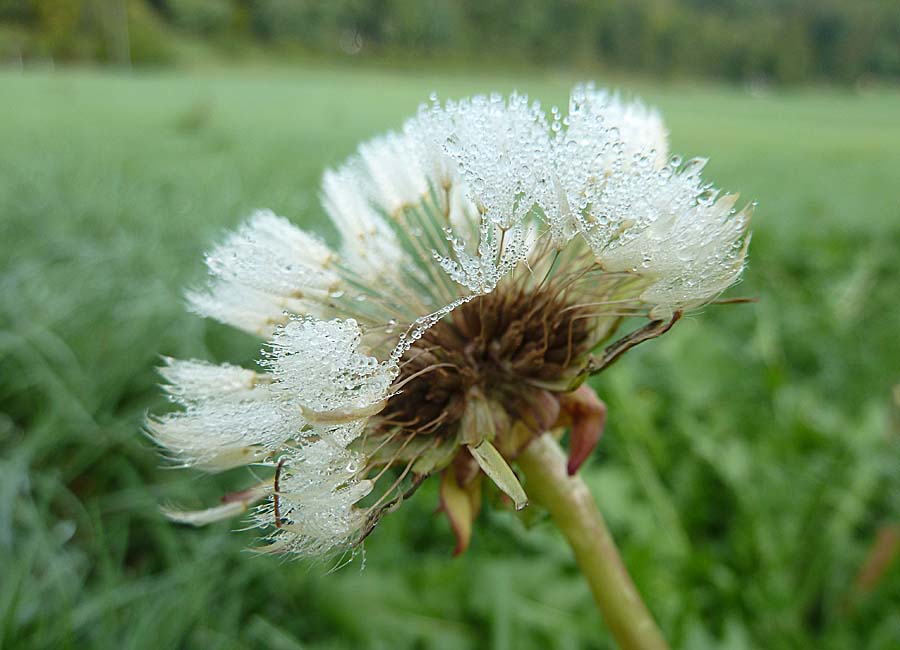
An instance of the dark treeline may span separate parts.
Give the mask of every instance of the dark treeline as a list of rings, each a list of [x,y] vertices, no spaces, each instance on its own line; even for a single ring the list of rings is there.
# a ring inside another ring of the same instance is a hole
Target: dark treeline
[[[853,82],[870,77],[900,79],[900,0],[259,0],[0,0],[0,56],[8,58],[143,63],[177,63],[179,42],[202,39],[215,50],[239,54],[242,47],[253,44],[277,51],[299,50],[320,55],[429,58],[437,60],[580,66],[600,64],[610,68],[664,76],[711,76],[739,81],[760,79],[780,83],[820,80]]]

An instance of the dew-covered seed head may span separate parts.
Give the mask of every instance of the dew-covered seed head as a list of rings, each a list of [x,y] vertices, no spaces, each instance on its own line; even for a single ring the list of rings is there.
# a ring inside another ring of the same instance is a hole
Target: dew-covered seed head
[[[525,497],[509,465],[535,435],[562,422],[575,423],[571,413],[589,413],[572,431],[571,466],[577,469],[598,439],[603,405],[579,388],[587,373],[634,344],[668,330],[684,310],[705,304],[740,279],[746,256],[751,209],[701,179],[705,161],[670,155],[666,129],[656,109],[587,84],[574,88],[566,105],[547,110],[524,94],[492,94],[442,102],[434,95],[399,130],[364,143],[345,163],[324,172],[321,186],[322,212],[333,224],[333,245],[269,211],[258,211],[206,255],[209,286],[187,293],[190,308],[265,339],[258,370],[194,361],[165,360],[164,391],[179,410],[148,419],[147,431],[175,462],[216,472],[250,464],[263,480],[223,506],[195,512],[168,511],[175,520],[198,524],[249,510],[273,552],[319,557],[357,548],[387,512],[413,493],[430,474],[441,473],[441,500],[457,531],[471,530],[459,517],[476,515],[482,487],[494,485],[521,506]],[[652,322],[612,342],[615,333],[629,317]]]

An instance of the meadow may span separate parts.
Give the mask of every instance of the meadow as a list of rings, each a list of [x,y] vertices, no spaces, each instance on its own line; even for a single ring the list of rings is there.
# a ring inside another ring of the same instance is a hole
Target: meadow
[[[262,343],[186,312],[182,290],[203,280],[202,251],[256,207],[267,207],[305,226],[325,227],[317,193],[321,171],[350,154],[359,141],[400,125],[433,90],[446,97],[517,88],[550,104],[563,101],[574,78],[558,72],[501,76],[309,66],[291,69],[122,74],[85,71],[0,73],[0,648],[422,649],[600,649],[612,646],[564,542],[548,524],[497,511],[481,513],[469,553],[452,560],[453,537],[444,519],[432,515],[438,498],[431,484],[381,524],[366,544],[365,560],[331,573],[326,566],[254,556],[244,550],[255,537],[226,522],[200,531],[170,524],[158,512],[162,502],[198,506],[246,477],[225,474],[213,480],[166,467],[140,429],[146,412],[164,408],[155,369],[161,354],[251,364]],[[900,520],[900,93],[889,90],[808,89],[765,92],[696,84],[660,85],[619,80],[615,85],[663,109],[676,153],[709,156],[705,179],[759,202],[746,278],[727,295],[758,297],[755,304],[711,306],[685,319],[663,338],[637,349],[593,383],[610,408],[608,430],[584,471],[638,584],[674,646],[694,650],[900,648],[900,562],[894,560]]]

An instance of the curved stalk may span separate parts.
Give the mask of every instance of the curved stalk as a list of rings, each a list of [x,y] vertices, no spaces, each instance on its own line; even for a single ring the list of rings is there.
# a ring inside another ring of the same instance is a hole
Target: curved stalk
[[[531,499],[546,508],[557,526],[570,544],[578,564],[589,584],[601,614],[621,650],[668,650],[668,644],[639,595],[620,556],[613,539],[590,491],[579,475],[569,476],[566,469],[566,457],[556,440],[550,434],[543,434],[534,440],[517,458],[518,464],[525,474],[527,493]]]

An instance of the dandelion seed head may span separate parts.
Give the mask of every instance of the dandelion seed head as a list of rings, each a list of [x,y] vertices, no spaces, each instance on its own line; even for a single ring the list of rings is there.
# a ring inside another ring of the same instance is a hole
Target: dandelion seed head
[[[268,211],[258,211],[207,255],[208,287],[187,293],[192,310],[265,338],[259,370],[167,358],[161,372],[166,393],[180,410],[148,419],[147,431],[176,463],[217,471],[255,463],[270,476],[226,505],[193,512],[168,510],[174,520],[200,524],[245,511],[264,532],[268,551],[318,557],[357,548],[382,518],[432,474],[451,472],[458,489],[473,490],[483,473],[517,503],[525,496],[508,464],[534,436],[551,427],[595,364],[595,354],[628,317],[645,318],[658,334],[667,331],[683,311],[704,304],[739,280],[747,253],[750,207],[736,207],[737,195],[719,192],[700,177],[706,160],[670,156],[666,129],[657,110],[589,85],[575,87],[565,107],[546,110],[523,94],[494,94],[441,102],[435,96],[398,130],[365,143],[344,163],[323,173],[321,201],[340,238],[335,247]],[[644,337],[624,336],[622,350]],[[576,466],[591,450],[581,445]]]

